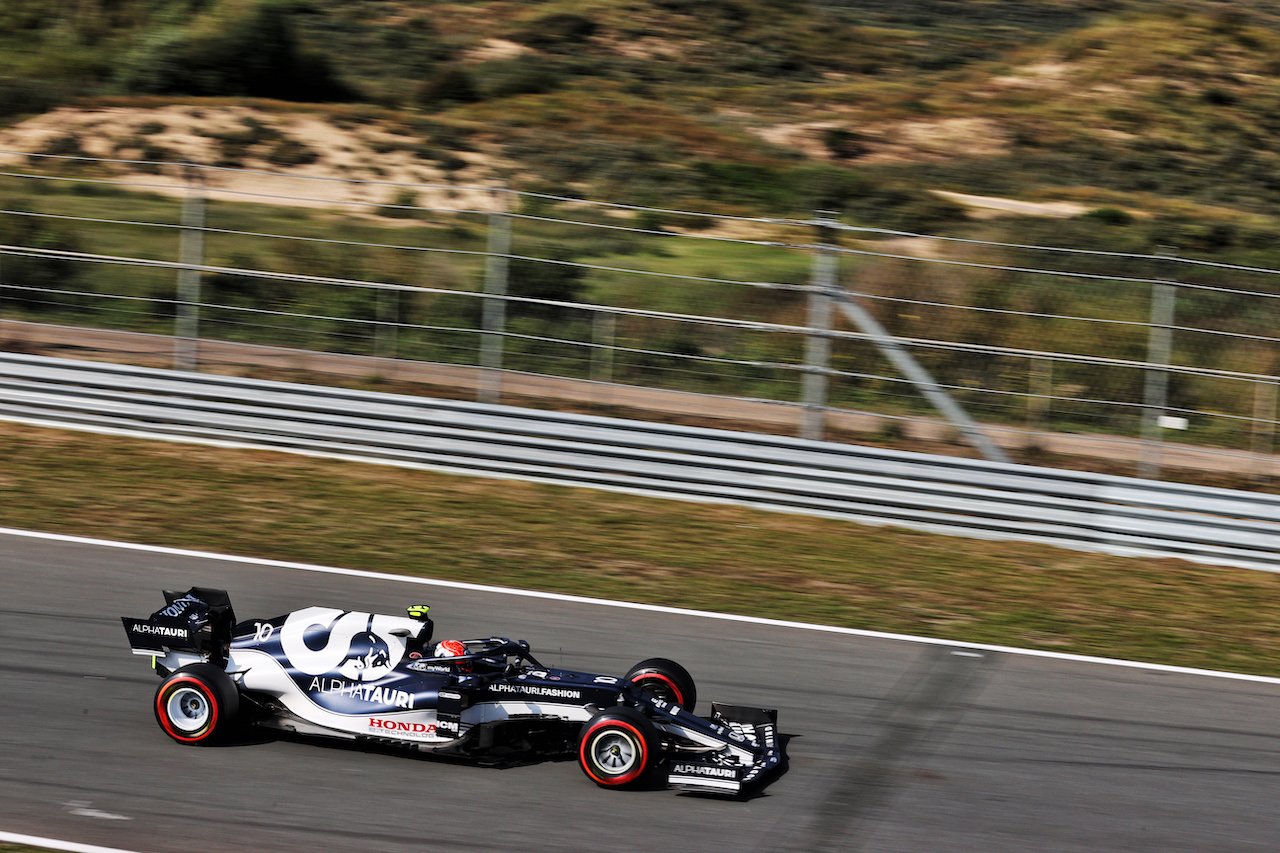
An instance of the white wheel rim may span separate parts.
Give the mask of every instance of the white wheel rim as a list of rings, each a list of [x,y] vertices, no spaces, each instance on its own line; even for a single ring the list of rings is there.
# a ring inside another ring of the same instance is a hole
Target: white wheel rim
[[[636,746],[632,739],[619,732],[608,732],[595,739],[592,752],[596,764],[611,775],[623,775],[633,764],[636,757]]]
[[[190,687],[181,687],[170,695],[166,703],[166,714],[176,729],[189,733],[197,731],[206,725],[211,715],[211,708],[205,696],[199,691]]]

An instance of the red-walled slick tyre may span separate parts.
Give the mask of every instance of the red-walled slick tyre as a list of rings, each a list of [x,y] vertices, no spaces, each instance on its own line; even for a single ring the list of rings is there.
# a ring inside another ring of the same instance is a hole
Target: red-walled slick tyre
[[[696,704],[697,694],[695,683],[691,675],[679,663],[663,658],[651,658],[640,662],[631,668],[623,679],[636,685],[647,694],[675,704],[692,713]]]
[[[238,710],[239,698],[235,685],[225,672],[212,664],[198,663],[183,668],[166,677],[157,691],[154,703],[156,718],[162,729],[174,740],[186,744],[205,744],[215,741],[232,727]]]
[[[579,762],[585,774],[600,786],[614,788],[633,785],[643,780],[656,764],[659,758],[660,743],[657,730],[651,721],[636,710],[626,707],[616,707],[598,714],[584,726],[578,745]]]

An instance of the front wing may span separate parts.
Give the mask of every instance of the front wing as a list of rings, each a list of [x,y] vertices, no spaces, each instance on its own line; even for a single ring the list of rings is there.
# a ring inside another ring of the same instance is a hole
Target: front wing
[[[705,719],[656,699],[653,705],[668,718],[657,723],[666,732],[701,745],[702,749],[677,752],[669,761],[668,782],[672,787],[712,794],[737,795],[750,785],[760,780],[779,765],[782,757],[777,734],[777,711],[713,703],[711,718]]]

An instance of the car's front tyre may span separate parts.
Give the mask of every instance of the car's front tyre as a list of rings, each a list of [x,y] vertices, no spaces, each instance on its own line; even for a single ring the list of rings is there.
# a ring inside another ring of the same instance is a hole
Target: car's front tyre
[[[660,741],[657,729],[651,721],[635,709],[627,707],[617,707],[601,712],[585,724],[578,743],[578,756],[580,765],[586,775],[602,787],[613,788],[633,785],[643,780],[659,760]]]
[[[175,741],[186,744],[206,744],[217,740],[232,728],[238,711],[239,697],[237,689],[229,676],[222,670],[212,664],[198,663],[183,668],[173,673],[163,681],[156,693],[153,707],[159,726]]]
[[[663,658],[650,658],[636,664],[624,675],[624,680],[635,685],[646,694],[672,703],[692,713],[696,704],[697,694],[695,682],[689,672],[677,662]]]

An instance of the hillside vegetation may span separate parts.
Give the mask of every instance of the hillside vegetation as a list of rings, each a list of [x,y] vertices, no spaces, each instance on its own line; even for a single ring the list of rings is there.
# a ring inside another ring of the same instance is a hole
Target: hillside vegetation
[[[444,147],[490,149],[512,164],[511,179],[639,202],[778,212],[828,207],[894,227],[940,230],[964,220],[964,210],[923,190],[946,189],[983,194],[1063,196],[1172,216],[1169,199],[1214,207],[1176,214],[1206,221],[1252,214],[1269,233],[1280,199],[1280,14],[1264,2],[1105,0],[1044,0],[1014,4],[982,0],[841,0],[823,5],[755,0],[593,0],[439,3],[398,0],[11,0],[0,7],[0,119],[8,122],[87,98],[259,98],[321,104],[348,103],[449,129]],[[1211,250],[1234,243],[1220,234]]]

